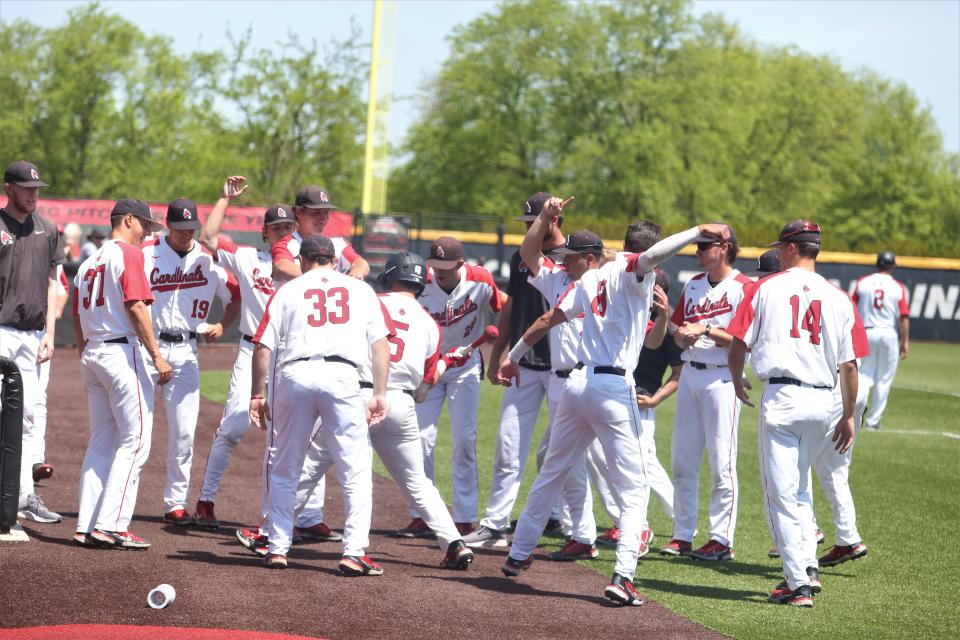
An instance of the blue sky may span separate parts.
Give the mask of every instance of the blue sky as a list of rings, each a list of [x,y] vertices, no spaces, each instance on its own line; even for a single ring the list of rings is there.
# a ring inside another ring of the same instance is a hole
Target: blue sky
[[[948,150],[960,153],[960,0],[859,0],[710,0],[694,2],[694,13],[719,12],[758,42],[773,46],[793,45],[806,52],[829,55],[849,70],[871,69],[887,77],[904,81],[930,110],[938,124]],[[103,1],[109,10],[123,16],[148,33],[169,35],[178,51],[209,50],[228,46],[226,35],[228,29],[238,33],[252,26],[255,40],[266,46],[292,32],[307,38],[322,34],[348,34],[351,18],[362,29],[365,39],[370,37],[373,3],[367,0],[231,1],[198,0],[140,1]],[[464,23],[495,6],[495,2],[475,0],[401,0],[395,3],[395,50],[392,88],[395,95],[411,97],[438,68],[447,55],[447,37],[456,25]],[[21,17],[46,27],[62,24],[68,9],[86,3],[75,0],[0,0],[0,20],[7,23]],[[391,110],[390,138],[398,142],[416,114],[416,100],[408,99],[395,103]]]

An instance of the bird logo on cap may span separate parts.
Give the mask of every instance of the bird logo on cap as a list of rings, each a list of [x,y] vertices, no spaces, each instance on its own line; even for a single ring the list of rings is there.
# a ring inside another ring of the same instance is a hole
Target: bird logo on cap
[[[286,211],[282,208],[278,208],[277,214],[278,216],[283,218],[287,217],[287,215]]]
[[[443,249],[441,245],[437,245],[436,250],[436,256],[441,259],[445,257],[445,254]]]
[[[325,192],[321,191],[319,195],[322,202],[329,202],[328,196]]]
[[[6,231],[4,230],[0,232],[0,242],[4,245],[12,245],[14,241],[13,237]]]
[[[183,218],[186,220],[190,220],[192,219],[192,215],[190,211],[184,208],[183,213]]]
[[[31,178],[34,180],[39,180],[39,175],[36,169],[32,168],[30,170]]]

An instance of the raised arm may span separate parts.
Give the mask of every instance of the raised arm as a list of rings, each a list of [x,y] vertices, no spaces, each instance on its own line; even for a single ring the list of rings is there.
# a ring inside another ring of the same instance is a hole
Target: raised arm
[[[245,178],[242,176],[230,176],[223,185],[221,196],[207,216],[199,235],[198,242],[213,253],[215,258],[218,246],[217,237],[221,228],[224,217],[230,201],[245,193],[249,186],[244,184]]]
[[[573,200],[572,196],[566,200],[553,197],[545,202],[538,216],[531,224],[525,235],[519,251],[522,260],[527,266],[531,276],[536,277],[544,260],[542,253],[543,243],[546,232],[556,225],[564,207]]]
[[[729,239],[729,230],[726,224],[710,223],[697,226],[662,239],[638,256],[634,269],[637,275],[638,280],[642,279],[645,274],[675,255],[684,247],[693,242],[697,241],[700,236],[710,236],[725,240]]]

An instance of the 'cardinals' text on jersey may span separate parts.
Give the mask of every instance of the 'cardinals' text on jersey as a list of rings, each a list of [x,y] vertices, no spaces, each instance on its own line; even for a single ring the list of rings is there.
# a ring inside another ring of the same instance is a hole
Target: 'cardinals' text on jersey
[[[335,356],[346,359],[359,366],[369,360],[369,348],[377,340],[388,336],[379,299],[371,287],[364,282],[330,269],[319,268],[308,272],[282,286],[270,300],[253,341],[276,351],[279,344],[284,344],[278,356],[278,366],[295,360],[320,356]]]
[[[906,289],[902,284],[887,273],[878,272],[858,279],[853,297],[865,327],[887,329],[895,332],[898,327],[898,321],[901,316],[909,316],[909,309]]]
[[[438,285],[432,269],[428,269],[428,281],[418,301],[442,329],[441,353],[446,353],[459,346],[467,346],[483,334],[485,327],[485,307],[492,312],[499,312],[502,307],[500,293],[490,273],[482,267],[464,264],[459,269],[460,281],[449,294]],[[478,358],[476,353],[471,357]]]
[[[583,330],[578,359],[588,366],[614,366],[632,372],[641,351],[648,324],[655,274],[651,270],[638,281],[636,270],[639,254],[627,254],[624,259],[611,262],[598,269],[587,271],[582,277],[561,299],[557,306],[568,319],[583,313]]]
[[[433,379],[440,355],[440,330],[437,324],[422,307],[415,298],[396,293],[387,293],[379,295],[386,327],[389,332],[390,352],[389,375],[387,389],[416,390],[424,378]]]
[[[228,275],[224,270],[216,266],[211,255],[194,241],[192,249],[183,257],[170,246],[166,238],[161,237],[143,247],[145,272],[155,301],[151,312],[154,331],[180,333],[187,331],[195,331],[199,324],[207,322],[214,296],[218,297],[225,306],[239,295],[239,291],[228,286]]]
[[[698,274],[689,281],[685,287],[671,317],[671,322],[678,327],[686,323],[699,323],[712,327],[725,328],[732,321],[735,312],[744,295],[746,285],[753,286],[754,282],[735,269],[728,276],[712,287],[706,273]],[[718,346],[712,339],[701,336],[695,344],[685,349],[682,356],[683,360],[718,365],[727,365],[727,348]]]
[[[74,281],[75,288],[73,304],[74,315],[79,317],[84,337],[88,340],[95,339],[103,340],[121,337],[134,337],[136,333],[125,306],[127,302],[142,301],[149,305],[153,300],[144,269],[144,256],[140,249],[122,241],[112,239],[104,241],[103,245],[80,265]]]
[[[748,290],[727,331],[753,349],[752,360],[754,373],[764,382],[772,377],[790,377],[807,384],[833,388],[837,383],[839,365],[867,354],[868,350],[865,331],[852,300],[842,291],[814,272],[802,269],[793,268],[766,277]]]

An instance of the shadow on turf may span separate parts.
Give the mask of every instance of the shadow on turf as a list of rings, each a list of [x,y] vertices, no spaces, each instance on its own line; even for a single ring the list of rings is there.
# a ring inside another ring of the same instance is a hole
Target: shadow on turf
[[[723,575],[750,575],[774,580],[782,578],[782,571],[779,566],[750,563],[738,561],[703,561],[692,558],[662,556],[653,552],[641,559],[641,563],[659,563],[684,564],[692,567],[710,570]]]
[[[482,590],[513,595],[522,595],[577,600],[597,604],[601,602],[608,603],[601,594],[590,595],[560,591],[553,591],[541,590],[523,582],[504,577],[474,576],[456,574],[447,576],[427,575],[414,576],[418,578],[457,582]]]
[[[729,589],[715,586],[694,584],[683,584],[665,580],[648,578],[638,576],[636,585],[641,594],[648,590],[654,590],[674,594],[711,600],[725,600],[754,602],[767,604],[768,593],[760,591]]]

